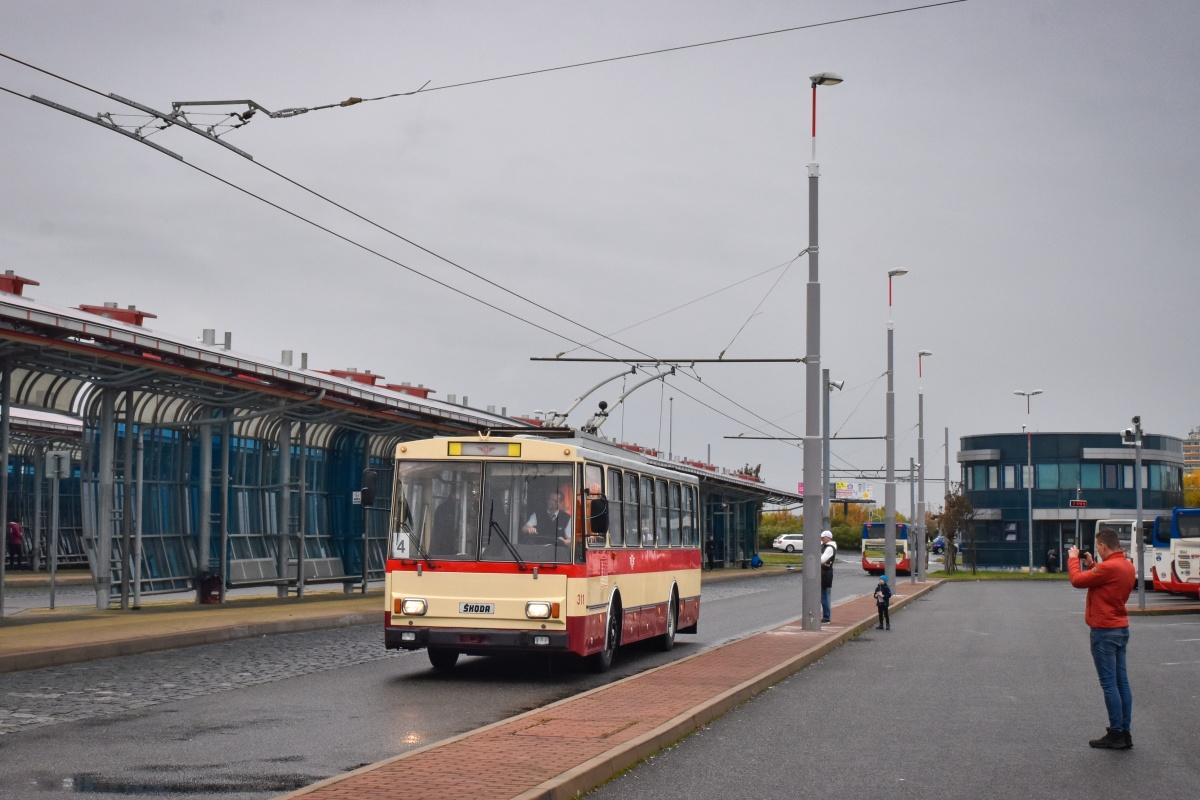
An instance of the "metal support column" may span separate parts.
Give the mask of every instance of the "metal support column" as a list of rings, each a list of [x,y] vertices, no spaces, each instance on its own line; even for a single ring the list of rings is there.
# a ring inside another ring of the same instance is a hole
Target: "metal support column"
[[[136,610],[140,608],[142,551],[144,516],[144,452],[145,446],[144,431],[139,429],[135,444],[136,452],[136,486],[133,549],[132,547],[133,577],[132,608]]]
[[[57,555],[59,536],[59,517],[60,477],[63,471],[62,465],[56,455],[56,464],[51,477],[51,512],[48,553],[49,587],[49,606],[52,611],[56,606],[56,585]]]
[[[198,445],[199,449],[199,478],[198,523],[196,542],[196,574],[195,585],[198,602],[206,602],[205,594],[211,573],[211,528],[212,506],[212,467],[213,433],[211,424],[204,424],[199,427]]]
[[[6,360],[2,367],[2,376],[0,376],[0,526],[3,526],[0,537],[0,592],[0,624],[4,619],[5,572],[8,559],[7,546],[8,534],[7,525],[9,521],[8,506],[8,481],[10,430],[11,365]]]
[[[220,549],[218,559],[220,574],[220,602],[224,604],[229,578],[229,498],[232,436],[233,425],[229,422],[224,422],[221,428],[221,466],[220,509]]]
[[[823,476],[821,471],[820,428],[820,289],[818,267],[818,199],[819,167],[815,160],[808,165],[809,179],[809,274],[806,297],[806,379],[805,431],[803,453],[804,490],[803,511],[804,553],[817,554],[821,547],[819,526],[822,515]],[[803,571],[802,618],[804,631],[820,630],[821,579],[819,558],[805,557]]]
[[[361,505],[362,513],[362,527],[363,531],[362,552],[362,583],[361,590],[364,595],[367,591],[369,579],[369,513],[370,507],[365,502]],[[364,446],[362,468],[362,475],[366,476],[370,466],[370,449],[371,445],[370,434],[363,433]]]
[[[915,460],[910,457],[909,473],[910,497],[910,517],[908,527],[908,551],[910,566],[910,582],[917,582],[917,571],[915,565],[916,556],[915,551],[915,539],[914,520],[916,516],[915,480],[916,470]]]
[[[279,484],[277,523],[278,527],[277,548],[277,575],[281,578],[286,578],[290,544],[290,512],[291,422],[284,418],[280,423],[278,436]],[[288,587],[285,581],[277,586],[277,597],[288,597]]]
[[[41,560],[40,556],[42,543],[43,483],[45,476],[45,461],[47,449],[45,446],[38,446],[34,452],[34,512],[33,533],[30,569],[35,572],[41,568]]]
[[[98,512],[96,526],[95,555],[95,574],[96,608],[102,610],[108,608],[112,578],[112,543],[114,531],[114,502],[115,480],[114,468],[115,442],[115,390],[102,388],[100,401],[99,448],[97,472],[98,498]]]
[[[134,489],[133,460],[134,391],[130,389],[124,393],[125,409],[122,461],[122,505],[121,532],[120,607],[124,610],[129,608],[131,585],[131,544],[133,520],[133,497]]]
[[[301,422],[299,433],[299,483],[298,487],[299,503],[297,549],[297,596],[303,599],[305,592],[305,568],[307,517],[307,423]]]

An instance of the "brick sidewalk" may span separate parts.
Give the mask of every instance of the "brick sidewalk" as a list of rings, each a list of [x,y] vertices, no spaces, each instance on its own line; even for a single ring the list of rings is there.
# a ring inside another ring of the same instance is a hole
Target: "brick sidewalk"
[[[876,622],[875,605],[869,596],[842,602],[834,608],[834,622],[819,632],[805,632],[797,621],[680,660],[482,728],[310,786],[286,797],[313,800],[364,800],[390,798],[441,800],[457,797],[520,798],[570,798],[597,785],[812,662]],[[892,609],[901,608],[936,586],[936,582],[915,584],[906,581],[897,586]]]

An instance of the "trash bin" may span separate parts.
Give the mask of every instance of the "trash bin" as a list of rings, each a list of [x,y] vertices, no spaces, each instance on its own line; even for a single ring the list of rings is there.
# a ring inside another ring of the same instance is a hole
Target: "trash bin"
[[[221,599],[221,576],[210,573],[201,573],[199,580],[199,602],[202,604],[219,604]]]

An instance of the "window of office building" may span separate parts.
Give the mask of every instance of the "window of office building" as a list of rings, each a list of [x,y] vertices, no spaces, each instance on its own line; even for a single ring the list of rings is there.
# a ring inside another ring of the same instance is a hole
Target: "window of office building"
[[[1055,489],[1059,488],[1059,464],[1035,464],[1037,474],[1036,479],[1036,487],[1040,489]]]
[[[998,465],[988,465],[988,489],[994,489],[998,488],[998,472],[999,470]]]
[[[1017,488],[1016,478],[1017,474],[1016,466],[1011,464],[1003,466],[1003,488],[1008,489],[1012,489]]]
[[[1074,489],[1081,485],[1080,465],[1077,463],[1065,463],[1059,465],[1059,487],[1066,489]]]
[[[1103,488],[1102,479],[1102,464],[1085,463],[1081,465],[1081,483],[1083,489],[1099,489]]]

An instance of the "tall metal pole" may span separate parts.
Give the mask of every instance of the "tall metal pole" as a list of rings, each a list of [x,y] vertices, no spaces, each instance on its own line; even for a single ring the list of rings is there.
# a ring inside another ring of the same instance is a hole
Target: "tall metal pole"
[[[919,579],[924,580],[925,576],[925,553],[926,545],[925,514],[926,510],[925,491],[925,450],[924,427],[924,395],[923,383],[919,385],[918,398],[918,444],[917,467],[918,471],[917,482],[917,526],[918,530],[917,547],[917,566],[915,573]],[[921,364],[922,356],[929,353],[923,350],[918,356],[919,374],[919,380],[923,379]]]
[[[229,571],[229,538],[230,530],[229,517],[231,472],[231,456],[233,429],[233,423],[225,420],[221,427],[221,468],[219,552],[218,560],[220,575],[220,602],[224,605],[230,580]],[[229,409],[225,413],[230,414]]]
[[[140,429],[136,439],[136,496],[135,500],[136,508],[133,547],[133,577],[132,608],[136,610],[140,608],[142,550],[144,523],[144,453],[145,446],[144,431]]]
[[[120,603],[123,610],[129,608],[131,585],[131,546],[133,519],[134,476],[133,471],[133,435],[135,402],[133,388],[125,391],[125,414],[122,459],[121,579],[120,590]]]
[[[1138,606],[1141,611],[1145,609],[1144,553],[1142,525],[1143,521],[1142,472],[1142,428],[1139,416],[1134,417],[1135,433],[1135,479],[1136,501],[1136,520],[1134,536],[1134,542],[1137,548],[1137,568]]]
[[[205,595],[208,584],[212,577],[211,568],[212,470],[213,436],[212,425],[204,424],[199,428],[199,476],[198,521],[196,552],[196,594],[197,602],[207,602]]]
[[[816,81],[812,85],[812,160],[808,165],[809,211],[809,244],[808,248],[809,274],[806,289],[806,376],[805,435],[803,445],[804,498],[803,502],[804,560],[802,603],[803,629],[811,631],[820,631],[820,559],[814,556],[820,551],[821,486],[819,438],[820,434],[820,293],[818,266],[818,210],[819,166],[815,157],[816,107]]]
[[[822,369],[823,400],[822,419],[823,430],[822,435],[822,486],[823,490],[822,517],[822,530],[830,529],[831,525],[830,504],[831,481],[830,436],[830,399],[831,389],[828,369]]]
[[[885,499],[885,543],[884,552],[885,573],[891,585],[895,586],[896,497],[895,468],[895,451],[894,368],[894,324],[890,319],[887,328],[887,369],[885,450],[886,454]],[[889,277],[889,307],[891,294]]]
[[[1031,453],[1031,446],[1032,432],[1028,427],[1026,428],[1027,444],[1027,509],[1028,531],[1028,552],[1029,574],[1032,578],[1033,570],[1033,535],[1034,537],[1032,510],[1032,486],[1034,482]]]
[[[1015,390],[1014,394],[1025,397],[1027,408],[1027,424],[1022,426],[1026,433],[1027,441],[1027,461],[1025,478],[1027,494],[1028,553],[1028,574],[1032,578],[1034,567],[1033,543],[1034,535],[1032,504],[1032,489],[1035,481],[1032,466],[1032,431],[1028,423],[1031,407],[1031,397],[1040,394],[1044,391],[1039,389],[1030,391]]]

